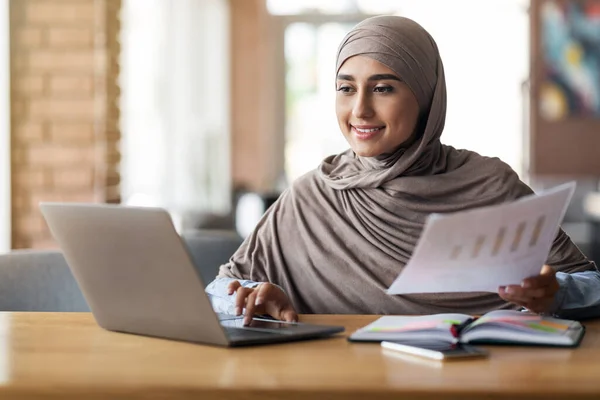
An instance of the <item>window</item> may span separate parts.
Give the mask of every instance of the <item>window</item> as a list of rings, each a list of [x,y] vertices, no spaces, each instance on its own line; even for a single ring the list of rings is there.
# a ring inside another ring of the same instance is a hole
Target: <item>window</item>
[[[225,213],[230,209],[229,105],[228,2],[224,0],[179,0],[171,2],[160,0],[125,0],[123,4],[122,57],[122,162],[122,193],[125,204],[166,207],[171,213],[176,224],[187,215],[206,212]]]
[[[332,117],[334,113],[335,90],[332,75],[335,68],[335,54],[337,47],[345,34],[355,24],[334,22],[322,24],[300,22],[288,24],[285,30],[286,97],[285,156],[286,179],[290,182],[318,165],[328,155],[341,152],[348,147],[344,137],[340,134],[336,119]]]

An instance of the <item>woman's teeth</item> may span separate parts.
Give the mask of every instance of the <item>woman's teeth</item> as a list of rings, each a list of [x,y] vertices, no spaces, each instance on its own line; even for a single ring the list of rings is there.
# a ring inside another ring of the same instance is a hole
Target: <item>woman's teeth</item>
[[[381,129],[381,128],[364,129],[356,128],[355,126],[355,129],[359,132],[364,133],[368,133],[377,131]]]

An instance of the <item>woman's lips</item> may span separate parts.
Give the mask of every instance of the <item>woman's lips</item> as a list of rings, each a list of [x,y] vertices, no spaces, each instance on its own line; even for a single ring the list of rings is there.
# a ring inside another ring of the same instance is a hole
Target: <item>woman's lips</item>
[[[357,126],[351,125],[351,129],[355,136],[360,140],[369,140],[383,131],[385,127],[383,126]]]

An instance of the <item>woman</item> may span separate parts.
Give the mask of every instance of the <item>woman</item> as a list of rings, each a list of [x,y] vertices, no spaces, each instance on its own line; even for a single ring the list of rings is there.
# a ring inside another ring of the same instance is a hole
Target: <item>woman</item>
[[[385,292],[410,258],[427,216],[432,212],[445,213],[510,201],[532,192],[504,162],[464,150],[458,150],[440,143],[446,115],[446,89],[443,65],[434,39],[419,25],[408,18],[384,16],[366,19],[348,33],[337,52],[336,112],[340,128],[352,149],[325,159],[318,169],[298,179],[267,212],[256,228],[226,265],[221,266],[219,276],[207,289],[218,311],[230,311],[240,315],[245,307],[247,323],[254,313],[267,313],[276,318],[292,321],[297,319],[297,313],[418,314],[448,312],[479,314],[495,309],[526,307],[535,312],[555,312],[564,308],[566,292],[600,286],[595,264],[584,257],[562,230],[557,236],[547,263],[538,276],[525,280],[522,284],[499,289],[498,293],[449,293],[391,296]],[[588,304],[581,300],[572,308]]]

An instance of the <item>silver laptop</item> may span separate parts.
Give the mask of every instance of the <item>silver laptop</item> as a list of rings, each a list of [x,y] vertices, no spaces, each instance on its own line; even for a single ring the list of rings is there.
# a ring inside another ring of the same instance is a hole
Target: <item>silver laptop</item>
[[[264,344],[328,336],[343,331],[343,327],[274,321],[266,318],[254,318],[249,326],[244,326],[242,317],[226,315],[221,318],[214,312],[200,276],[192,262],[185,246],[173,225],[169,214],[163,209],[96,204],[43,203],[39,205],[52,233],[62,250],[69,266],[98,324],[108,330],[224,346]]]

